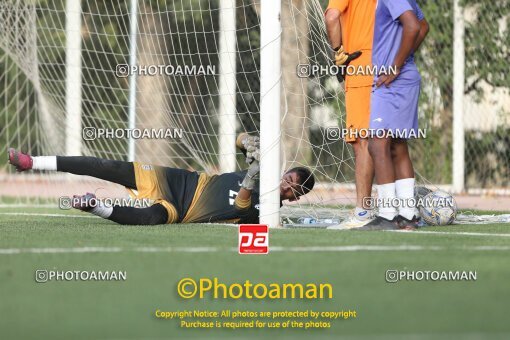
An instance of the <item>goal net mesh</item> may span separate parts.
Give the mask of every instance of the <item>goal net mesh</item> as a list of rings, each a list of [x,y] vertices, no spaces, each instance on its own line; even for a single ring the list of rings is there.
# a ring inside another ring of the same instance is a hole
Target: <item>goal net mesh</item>
[[[219,98],[227,94],[221,92],[218,70],[221,56],[220,1],[200,0],[167,1],[139,0],[137,7],[137,65],[212,66],[216,74],[172,75],[138,75],[136,81],[136,128],[145,129],[169,128],[182,130],[182,135],[175,138],[135,140],[136,161],[206,172],[210,174],[219,173],[223,156],[220,152],[220,121]],[[281,101],[281,123],[282,171],[299,165],[311,168],[317,182],[315,189],[297,203],[283,206],[283,217],[311,216],[316,217],[343,216],[354,203],[354,157],[352,147],[331,135],[332,129],[344,127],[345,110],[343,85],[326,73],[301,78],[302,65],[330,65],[331,56],[323,16],[326,0],[282,0]],[[66,1],[32,1],[0,0],[0,146],[0,157],[6,158],[6,147],[14,147],[38,155],[65,155],[69,134],[66,115]],[[465,128],[466,188],[499,189],[510,185],[510,124],[508,110],[510,102],[508,71],[508,1],[494,1],[489,5],[465,0],[466,47]],[[117,66],[129,63],[131,14],[129,0],[117,1],[81,1],[81,83],[69,85],[79,88],[81,97],[81,124],[83,128],[128,129],[130,78],[116,75]],[[418,182],[432,186],[452,183],[452,155],[453,1],[419,1],[432,29],[416,60],[424,81],[419,111],[420,127],[427,130],[427,138],[410,142]],[[235,13],[235,101],[236,131],[258,134],[260,123],[260,0],[233,0],[228,2]],[[122,189],[97,180],[44,172],[15,174],[13,169],[4,162],[0,164],[0,204],[23,204],[56,205],[56,197],[100,190],[97,195],[121,195]],[[86,141],[80,134],[81,154],[119,160],[128,160],[129,141],[125,138],[101,138]],[[236,157],[236,171],[247,167],[239,152]]]

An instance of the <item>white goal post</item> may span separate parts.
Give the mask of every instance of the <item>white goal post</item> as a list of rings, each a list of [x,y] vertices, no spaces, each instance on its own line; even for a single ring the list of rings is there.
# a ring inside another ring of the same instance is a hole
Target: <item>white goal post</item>
[[[275,227],[280,224],[279,214],[280,206],[280,192],[279,188],[281,172],[280,149],[281,125],[280,101],[281,61],[281,35],[282,31],[280,18],[281,0],[267,0],[261,2],[261,55],[260,78],[261,93],[260,98],[260,127],[261,149],[260,194],[260,223]]]
[[[82,39],[81,34],[82,18],[81,1],[71,0],[67,0],[66,5],[66,24],[65,28],[66,32],[66,95],[65,99],[66,115],[66,123],[65,154],[71,156],[78,156],[82,154],[82,125],[81,121],[82,117],[82,58],[81,49]]]
[[[236,136],[236,65],[236,7],[235,0],[220,0],[219,5],[219,19],[220,23],[219,38],[219,91],[219,106],[218,110],[219,124],[219,139],[220,171],[224,173],[236,171],[236,148],[235,144]]]
[[[464,32],[464,13],[463,8],[459,5],[460,0],[454,0],[454,14],[453,53],[453,123],[452,134],[453,144],[452,148],[453,154],[452,169],[452,188],[455,193],[460,193],[464,191],[465,171],[465,157],[464,153],[465,149],[464,118],[464,105],[465,63]]]

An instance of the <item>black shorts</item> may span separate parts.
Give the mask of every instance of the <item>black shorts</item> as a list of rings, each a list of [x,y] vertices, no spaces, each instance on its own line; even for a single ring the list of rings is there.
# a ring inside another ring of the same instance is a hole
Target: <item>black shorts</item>
[[[183,220],[192,203],[201,177],[205,176],[197,173],[181,169],[145,164],[134,162],[133,164],[135,173],[136,187],[136,191],[128,188],[131,194],[137,198],[142,199],[149,199],[164,206],[168,212],[168,219],[167,223],[178,223]]]

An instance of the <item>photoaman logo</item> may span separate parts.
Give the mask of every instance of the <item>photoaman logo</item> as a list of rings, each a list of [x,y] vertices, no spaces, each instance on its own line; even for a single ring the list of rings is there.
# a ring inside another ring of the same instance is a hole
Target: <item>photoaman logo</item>
[[[198,279],[187,277],[181,279],[177,284],[177,294],[184,299],[200,298],[227,299],[240,299],[244,298],[249,299],[333,299],[333,286],[329,283],[311,283],[287,282],[283,283],[273,282],[269,283],[257,282],[252,282],[248,279],[243,282],[224,283],[216,277],[212,278],[203,277]]]
[[[267,225],[257,224],[241,224],[239,227],[238,242],[239,254],[267,254],[269,250],[268,243],[269,245],[269,229]]]

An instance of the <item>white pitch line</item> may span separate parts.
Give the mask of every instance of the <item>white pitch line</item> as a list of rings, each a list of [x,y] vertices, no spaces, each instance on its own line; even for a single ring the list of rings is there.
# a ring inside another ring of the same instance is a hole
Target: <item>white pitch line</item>
[[[402,233],[415,235],[418,234],[453,235],[468,236],[481,236],[504,237],[510,237],[510,233],[503,234],[499,233],[491,233],[469,232],[451,232],[431,231],[427,231],[419,230],[421,231],[398,230],[387,230],[386,232]],[[0,215],[25,216],[57,217],[76,218],[81,218],[96,219],[100,217],[89,215],[73,215],[61,214],[39,213],[12,212],[0,212]],[[216,223],[200,223],[203,224],[213,226],[228,226],[237,227],[237,224],[228,224]],[[285,228],[276,228],[279,230],[288,230]]]
[[[77,248],[0,248],[0,255],[19,254],[25,253],[40,254],[50,254],[73,253],[118,253],[123,251],[123,249],[118,247],[81,247]]]
[[[217,252],[221,250],[216,247],[173,247],[175,248],[169,247],[137,247],[139,248],[134,248],[133,252],[152,253],[163,253],[167,252],[174,253],[208,253]],[[131,251],[128,248],[127,251]]]
[[[270,251],[307,252],[344,252],[367,251],[411,251],[434,250],[444,250],[444,247],[432,246],[422,246],[408,245],[396,246],[374,245],[351,245],[347,246],[334,246],[312,247],[271,247]]]
[[[451,235],[472,236],[484,236],[505,237],[510,237],[510,233],[499,234],[495,233],[491,233],[469,232],[452,232],[430,231],[418,231],[398,230],[387,230],[390,232],[403,233],[416,235],[414,234],[425,234],[446,235]]]
[[[28,204],[0,204],[0,209],[4,209],[21,208],[39,209],[44,208],[55,208],[55,204],[42,204],[38,205]]]
[[[57,217],[78,218],[99,219],[100,217],[88,214],[89,215],[75,215],[61,214],[39,213],[35,213],[13,212],[0,212],[0,215],[23,216],[30,216],[53,217]],[[238,225],[236,224],[227,224],[211,222],[208,222],[204,223],[199,223],[202,224],[212,226],[229,226],[238,227]]]
[[[127,252],[144,253],[205,253],[228,252],[237,252],[238,248],[199,247],[142,247],[132,248],[110,247],[80,247],[77,248],[0,248],[0,255],[27,254],[57,254],[98,253],[123,253]],[[430,246],[408,245],[396,246],[374,245],[350,245],[348,246],[303,247],[270,247],[270,252],[347,252],[370,251],[382,252],[403,251],[443,251],[447,250],[496,251],[506,251],[510,250],[510,246],[477,246],[450,248],[452,247]]]
[[[0,212],[0,215],[22,216],[31,216],[52,217],[58,217],[79,218],[90,218],[95,219],[93,218],[98,218],[97,216],[87,215],[72,215],[60,214],[40,213],[33,213],[15,212],[10,212],[4,213],[6,212]]]

